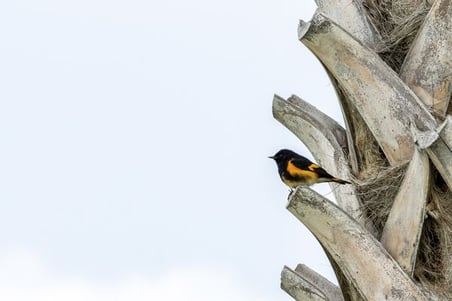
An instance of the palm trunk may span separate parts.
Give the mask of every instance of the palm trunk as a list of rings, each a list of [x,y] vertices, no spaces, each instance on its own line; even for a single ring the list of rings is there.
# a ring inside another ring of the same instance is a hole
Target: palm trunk
[[[290,197],[288,208],[315,236],[324,249],[336,273],[340,287],[336,287],[323,277],[303,265],[293,271],[285,267],[282,274],[282,288],[297,300],[367,301],[394,300],[452,300],[452,121],[450,100],[452,95],[452,0],[421,1],[357,0],[317,0],[318,9],[310,22],[300,22],[299,39],[324,65],[336,89],[346,125],[345,129],[299,97],[293,96],[287,100],[275,95],[273,106],[274,117],[292,131],[308,148],[319,163],[336,175],[353,181],[354,185],[334,186],[337,206],[308,188],[299,188]]]

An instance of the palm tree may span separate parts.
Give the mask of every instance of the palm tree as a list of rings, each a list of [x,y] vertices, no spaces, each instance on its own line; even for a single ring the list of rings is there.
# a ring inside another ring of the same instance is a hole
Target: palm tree
[[[369,300],[452,300],[452,115],[452,107],[449,103],[452,95],[452,0],[317,0],[318,9],[310,22],[299,22],[299,39],[321,62],[327,71],[336,90],[346,125],[345,129],[336,122],[299,97],[293,96],[287,99],[274,96],[273,111],[275,118],[294,133],[308,148],[319,163],[335,176],[353,180],[353,185],[333,185],[337,205],[307,187],[299,187],[290,197],[287,209],[311,231],[325,250],[338,279],[338,287],[304,265],[299,265],[295,270],[285,267],[282,272],[282,288],[297,300]]]

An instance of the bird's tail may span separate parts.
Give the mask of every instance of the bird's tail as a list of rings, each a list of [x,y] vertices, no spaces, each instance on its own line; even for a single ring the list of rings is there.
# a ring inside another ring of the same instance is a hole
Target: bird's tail
[[[334,177],[330,179],[330,180],[339,184],[352,184],[351,182],[347,181]]]

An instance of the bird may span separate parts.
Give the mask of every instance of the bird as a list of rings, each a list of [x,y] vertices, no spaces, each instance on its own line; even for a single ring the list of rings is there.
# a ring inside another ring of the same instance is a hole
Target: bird
[[[275,161],[278,167],[278,172],[283,183],[290,187],[291,191],[298,186],[309,186],[317,183],[330,182],[334,182],[340,184],[351,184],[351,182],[346,181],[331,175],[321,167],[315,163],[312,162],[308,159],[288,149],[281,149],[275,155],[268,157]]]

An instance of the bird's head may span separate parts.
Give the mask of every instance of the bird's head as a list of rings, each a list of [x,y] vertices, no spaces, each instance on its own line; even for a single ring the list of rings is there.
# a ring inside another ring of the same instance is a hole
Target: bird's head
[[[274,155],[268,157],[276,161],[276,163],[286,162],[287,161],[297,156],[297,154],[290,150],[284,149],[283,149],[279,151]]]

